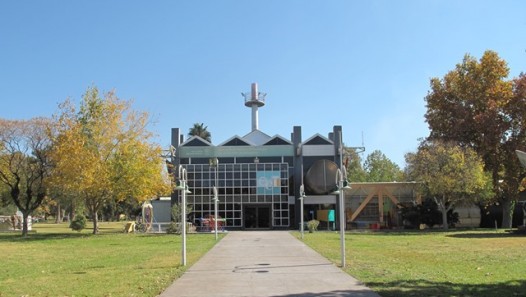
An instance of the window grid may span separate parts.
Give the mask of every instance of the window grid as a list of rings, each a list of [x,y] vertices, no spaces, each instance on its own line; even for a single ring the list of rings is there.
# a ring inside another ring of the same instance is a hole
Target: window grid
[[[214,213],[213,192],[212,188],[215,184],[218,189],[218,215],[226,220],[226,226],[233,227],[243,227],[243,204],[262,204],[271,205],[271,216],[270,220],[273,227],[289,227],[289,209],[288,205],[289,185],[289,167],[287,163],[234,163],[232,164],[220,164],[216,167],[205,164],[192,164],[184,165],[188,174],[188,184],[191,194],[187,194],[187,203],[193,205],[193,214],[196,221]],[[257,172],[268,172],[271,171],[280,171],[279,193],[257,194]]]

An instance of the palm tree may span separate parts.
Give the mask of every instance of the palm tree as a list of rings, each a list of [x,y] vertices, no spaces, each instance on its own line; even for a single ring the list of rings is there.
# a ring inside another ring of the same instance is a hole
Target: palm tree
[[[202,123],[195,123],[192,128],[189,129],[188,137],[189,136],[190,137],[194,136],[198,136],[205,140],[209,142],[211,142],[211,134],[208,130],[207,132],[207,126],[203,126],[205,125]]]

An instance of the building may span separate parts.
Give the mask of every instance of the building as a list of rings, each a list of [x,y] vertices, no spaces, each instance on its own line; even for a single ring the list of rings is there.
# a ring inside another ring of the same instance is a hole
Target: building
[[[265,94],[258,91],[257,84],[253,83],[250,93],[243,93],[245,99],[244,104],[251,109],[252,115],[251,132],[241,137],[235,135],[216,146],[197,136],[186,139],[179,128],[172,128],[172,145],[175,149],[175,153],[171,161],[177,175],[180,165],[187,171],[187,184],[191,193],[186,195],[186,200],[193,210],[189,219],[197,225],[202,224],[204,218],[214,214],[214,186],[218,194],[218,217],[223,218],[228,229],[269,229],[296,228],[300,221],[300,186],[304,185],[306,197],[304,199],[304,220],[315,219],[325,220],[328,228],[338,228],[339,196],[332,194],[337,187],[338,172],[342,162],[342,126],[336,125],[325,136],[318,134],[303,138],[301,126],[293,126],[290,139],[279,135],[270,136],[259,129],[258,118],[258,109],[265,105]],[[383,205],[396,200],[396,190],[383,192],[390,193],[384,203],[382,195],[368,193],[365,185],[357,186],[344,201],[347,224],[360,220],[361,224],[383,223],[384,218]],[[378,200],[382,208],[376,204],[376,211],[373,218],[366,215],[368,209],[366,205],[373,203]],[[172,193],[172,204],[181,202],[180,191]],[[363,204],[357,203],[361,198],[366,198]],[[326,214],[332,210],[332,218]],[[393,202],[390,207],[397,208]]]

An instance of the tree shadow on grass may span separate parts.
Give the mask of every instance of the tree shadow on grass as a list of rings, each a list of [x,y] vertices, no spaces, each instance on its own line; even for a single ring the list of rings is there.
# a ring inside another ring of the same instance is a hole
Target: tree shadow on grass
[[[103,230],[104,228],[99,228],[99,234],[92,234],[91,228],[87,228],[82,232],[74,232],[68,233],[54,232],[44,233],[30,232],[27,237],[22,237],[21,231],[11,232],[0,232],[0,243],[5,242],[24,242],[43,241],[48,240],[67,239],[82,238],[95,237],[99,237],[109,236],[117,234],[124,234],[123,232],[110,228],[106,228],[108,230]],[[165,236],[169,236],[169,234],[163,233],[132,233],[138,237]]]
[[[453,229],[445,230],[436,228],[434,229],[430,229],[420,230],[414,229],[392,230],[353,230],[346,232],[351,237],[353,233],[367,236],[415,236],[433,234],[443,234],[448,237],[459,238],[498,238],[521,237],[526,237],[525,233],[494,231],[494,229]]]
[[[407,282],[367,283],[367,286],[371,287],[383,297],[416,296],[427,296],[444,297],[449,296],[478,297],[509,296],[516,296],[526,297],[526,280],[516,280],[500,283],[476,284],[466,284],[446,282],[435,282],[421,279],[419,280],[412,280]]]
[[[389,229],[381,230],[371,230],[367,229],[361,230],[352,229],[350,230],[346,230],[346,234],[351,236],[354,234],[356,234],[368,236],[380,236],[384,235],[395,236],[400,236],[421,235],[426,234],[432,232],[436,232],[433,230],[434,231],[422,230],[411,229],[395,230],[387,230]],[[322,232],[324,231],[320,231],[318,232]]]
[[[80,238],[90,236],[93,234],[79,233],[29,233],[27,237],[22,237],[21,232],[10,232],[8,233],[0,233],[0,242],[21,242],[40,241],[61,239],[74,238]]]
[[[99,227],[99,233],[95,235],[92,232],[93,228],[86,228],[81,232],[77,232],[73,231],[69,232],[43,232],[29,231],[27,237],[22,237],[21,231],[0,232],[0,242],[22,242],[51,240],[62,239],[82,238],[95,236],[99,237],[118,234],[122,234],[123,232],[114,228]]]
[[[434,282],[426,280],[412,280],[405,282],[390,282],[370,283],[366,284],[382,297],[394,297],[409,296],[420,297],[424,296],[443,297],[457,296],[468,297],[494,297],[498,296],[515,297],[526,297],[526,280],[518,280],[501,283],[485,284],[461,284],[446,282]],[[312,293],[307,292],[295,294],[278,295],[281,297],[321,297],[346,296],[361,297],[372,296],[367,291],[354,290],[340,291],[332,291]]]
[[[422,230],[416,229],[400,229],[392,230],[388,229],[372,230],[367,229],[363,230],[347,230],[345,234],[352,236],[352,234],[356,234],[374,236],[417,236],[429,234],[441,233],[445,233],[460,232],[454,229],[446,231],[442,229],[434,228],[436,229],[426,229]]]
[[[459,238],[471,238],[476,239],[495,238],[505,238],[522,237],[526,237],[526,235],[525,234],[509,233],[497,233],[489,231],[488,232],[480,233],[458,233],[445,235],[448,237]]]
[[[368,291],[354,290],[332,290],[334,291],[320,292],[308,292],[293,294],[295,293],[283,295],[272,295],[272,297],[341,297],[345,296],[354,297],[366,297],[379,296],[369,292]]]

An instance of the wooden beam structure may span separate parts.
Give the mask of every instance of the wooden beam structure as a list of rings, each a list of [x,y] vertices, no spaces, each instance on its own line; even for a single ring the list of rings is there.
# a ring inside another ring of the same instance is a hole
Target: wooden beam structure
[[[350,183],[351,189],[352,190],[346,191],[346,200],[350,202],[351,205],[356,205],[355,201],[352,200],[358,197],[363,197],[363,193],[367,195],[365,199],[353,211],[352,207],[346,207],[353,215],[347,215],[348,222],[355,222],[368,204],[375,200],[378,201],[377,212],[378,210],[378,216],[376,222],[383,226],[385,223],[385,216],[384,203],[386,198],[390,200],[395,205],[395,209],[399,207],[400,202],[407,202],[408,198],[411,202],[421,203],[421,196],[417,190],[417,183],[413,182],[385,182],[381,183]],[[399,193],[397,198],[395,193]]]

